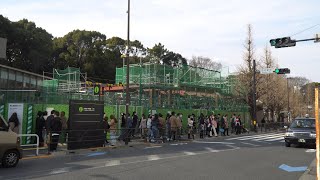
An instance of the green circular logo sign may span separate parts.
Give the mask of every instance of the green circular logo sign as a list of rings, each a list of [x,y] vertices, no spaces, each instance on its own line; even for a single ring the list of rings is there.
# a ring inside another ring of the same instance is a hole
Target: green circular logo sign
[[[100,90],[100,89],[97,85],[94,89],[94,93],[98,94]]]
[[[83,107],[79,107],[79,112],[83,112],[84,108]]]

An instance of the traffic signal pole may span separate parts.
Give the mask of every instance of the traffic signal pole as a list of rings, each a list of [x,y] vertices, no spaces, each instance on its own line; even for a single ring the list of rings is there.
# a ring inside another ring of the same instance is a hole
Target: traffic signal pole
[[[256,115],[256,62],[257,61],[253,60],[253,119],[254,131],[256,131],[256,118],[257,120]]]
[[[318,86],[319,88],[319,83],[315,83],[315,112],[316,134],[316,163],[317,179],[319,179],[320,177],[320,173],[319,155],[320,151],[319,150],[320,146],[319,146],[320,141],[320,137],[319,132],[320,134],[319,125],[320,125],[319,120],[319,91]]]

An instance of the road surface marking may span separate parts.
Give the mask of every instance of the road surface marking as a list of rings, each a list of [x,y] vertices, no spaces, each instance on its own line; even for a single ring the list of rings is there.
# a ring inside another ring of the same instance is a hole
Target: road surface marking
[[[192,152],[184,151],[184,154],[189,155],[196,155],[196,153]]]
[[[219,150],[217,150],[207,147],[204,148],[210,152],[219,152]]]
[[[262,139],[276,137],[280,137],[280,136],[284,137],[284,133],[275,133],[271,134],[264,134],[258,135],[244,136],[238,137],[227,139],[225,140],[247,140]]]
[[[250,143],[244,142],[240,142],[243,144],[252,146],[257,147],[261,145],[258,145]]]
[[[146,147],[143,149],[148,149],[159,148],[163,146],[149,146],[151,147]]]
[[[114,160],[106,162],[105,167],[116,166],[121,164],[120,161],[121,160]]]
[[[268,140],[266,140],[267,142],[274,141],[283,140],[284,138],[285,137],[281,137],[277,138]]]
[[[231,150],[239,149],[241,148],[236,146],[230,145],[225,145],[228,147],[233,148]],[[228,150],[230,150],[229,148]]]
[[[281,164],[283,165],[279,166],[279,168],[285,171],[290,172],[303,172],[307,170],[307,166],[296,167],[292,167],[285,164]]]
[[[70,171],[70,167],[66,168],[63,168],[51,171],[49,174],[52,175],[66,173]]]
[[[277,138],[281,138],[279,137],[284,138],[284,135],[280,134],[282,135],[273,136],[265,137],[261,138],[253,139],[253,141],[258,141],[272,139]]]
[[[42,155],[40,156],[35,156],[27,157],[23,157],[22,160],[27,160],[34,159],[38,159],[49,158],[52,156],[50,155]]]
[[[311,153],[316,152],[316,149],[310,149],[306,150],[306,152]]]
[[[97,156],[104,155],[107,153],[105,152],[96,152],[94,153],[90,153],[86,156],[89,157]]]
[[[148,155],[148,160],[152,161],[157,160],[159,160],[161,158],[157,155],[150,155],[149,157]]]
[[[225,142],[213,142],[199,141],[193,141],[194,143],[198,143],[211,144],[224,144],[231,145],[235,143]]]

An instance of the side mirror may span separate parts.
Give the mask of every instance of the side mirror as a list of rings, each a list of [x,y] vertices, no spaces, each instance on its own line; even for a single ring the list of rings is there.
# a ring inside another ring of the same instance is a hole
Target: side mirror
[[[284,126],[285,129],[288,129],[288,126]]]

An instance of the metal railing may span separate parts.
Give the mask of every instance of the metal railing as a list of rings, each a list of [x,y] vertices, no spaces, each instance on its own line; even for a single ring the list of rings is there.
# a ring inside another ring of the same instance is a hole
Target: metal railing
[[[40,155],[39,154],[39,136],[36,134],[18,134],[19,137],[36,137],[36,144],[29,144],[21,145],[21,147],[32,146],[36,146],[36,156]]]

